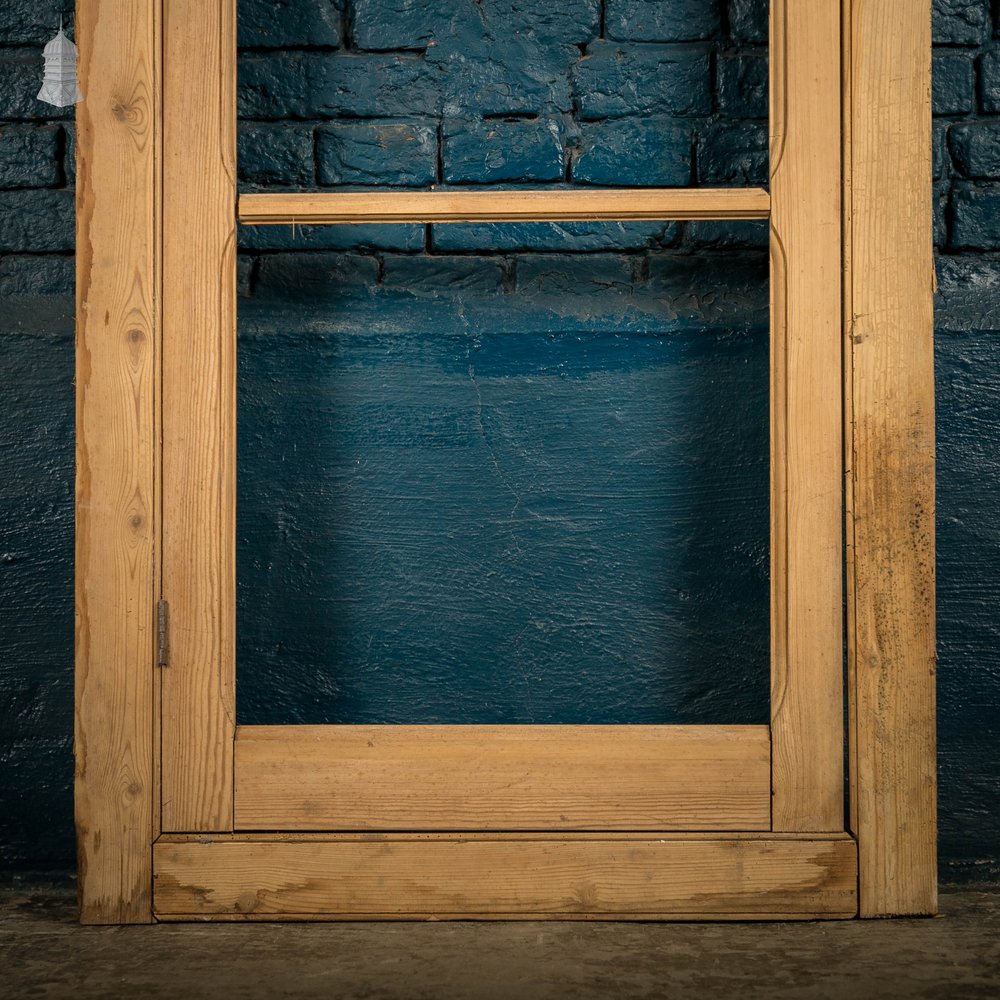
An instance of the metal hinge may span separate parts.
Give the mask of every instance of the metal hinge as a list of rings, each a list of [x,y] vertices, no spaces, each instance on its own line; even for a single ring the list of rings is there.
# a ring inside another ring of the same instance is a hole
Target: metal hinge
[[[157,605],[157,651],[156,662],[158,666],[166,666],[169,662],[169,606],[167,601],[161,598]]]

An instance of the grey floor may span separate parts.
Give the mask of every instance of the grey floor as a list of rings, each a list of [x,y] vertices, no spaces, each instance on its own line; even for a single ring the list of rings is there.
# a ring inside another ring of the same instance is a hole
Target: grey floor
[[[326,998],[368,1000],[590,998],[852,998],[1000,998],[1000,885],[942,892],[942,916],[935,919],[791,924],[728,924],[498,923],[169,925],[83,928],[76,923],[71,885],[14,884],[0,889],[0,996],[75,998],[141,997]]]

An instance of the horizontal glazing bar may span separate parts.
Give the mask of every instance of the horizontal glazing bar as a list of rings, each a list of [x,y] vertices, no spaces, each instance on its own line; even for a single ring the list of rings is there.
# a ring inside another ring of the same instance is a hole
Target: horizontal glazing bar
[[[768,219],[770,210],[769,192],[759,188],[525,190],[385,192],[267,193],[241,195],[239,202],[239,220],[245,224],[294,224],[411,223],[616,221],[729,219],[734,220]]]

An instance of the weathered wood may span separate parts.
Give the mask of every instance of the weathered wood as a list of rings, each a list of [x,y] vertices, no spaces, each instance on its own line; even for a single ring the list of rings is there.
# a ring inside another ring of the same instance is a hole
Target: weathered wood
[[[841,257],[840,13],[839,0],[773,0],[771,16],[772,440],[772,664],[773,830],[810,831],[843,830],[843,705],[842,544]]]
[[[235,518],[235,30],[233,1],[174,0],[165,7],[164,56],[165,104],[163,130],[163,595],[171,607],[170,663],[162,677],[162,825],[165,830],[227,830],[232,828],[232,748],[234,732]]]
[[[852,54],[851,7],[854,0],[841,0],[842,12],[841,41],[841,66],[842,88],[841,113],[842,179],[842,367],[844,442],[844,503],[846,526],[844,534],[845,600],[846,699],[847,780],[849,789],[855,787],[857,759],[854,692],[856,680],[851,636],[854,632],[854,611],[855,559],[854,540],[850,525],[854,502],[853,469],[853,381],[850,375],[853,346],[851,338],[852,324],[851,319],[852,307],[850,275],[853,267],[852,244],[850,236],[852,207],[851,170],[853,160],[850,120],[852,113],[851,90]],[[848,800],[846,826],[848,830],[856,831],[856,795],[850,794]]]
[[[237,732],[235,764],[235,824],[238,829],[333,830],[768,830],[770,822],[770,739],[766,726],[472,726],[284,726],[240,727]]]
[[[238,831],[231,833],[164,833],[155,839],[157,844],[218,843],[265,843],[288,842],[305,843],[354,842],[362,839],[367,843],[407,841],[438,841],[444,838],[465,841],[503,841],[508,842],[567,839],[567,834],[558,832],[520,831],[492,832],[488,831],[434,832],[338,832],[320,831],[304,832],[270,831],[262,832]],[[751,831],[747,832],[727,831],[723,834],[716,832],[665,832],[669,839],[686,841],[705,840],[709,841],[764,840],[770,842],[807,840],[811,841],[852,839],[846,832],[809,834]],[[650,832],[601,831],[597,832],[573,832],[569,838],[575,842],[590,841],[650,841]]]
[[[239,200],[239,220],[246,224],[331,223],[400,223],[609,221],[727,219],[767,219],[770,199],[766,190],[754,188],[696,189],[575,189],[527,191],[494,190],[472,191],[277,193],[243,194]]]
[[[846,523],[854,554],[850,601],[851,714],[856,760],[851,769],[854,826],[859,840],[860,902],[862,916],[933,913],[936,909],[934,464],[933,287],[930,68],[930,4],[925,2],[903,5],[884,0],[856,0],[849,6],[851,66],[846,82],[850,103],[850,210],[847,218],[850,246],[850,352],[845,374],[853,407],[853,432],[849,447],[853,500]]]
[[[153,686],[155,489],[154,400],[158,343],[155,279],[157,237],[155,199],[158,81],[158,6],[139,0],[80,0],[75,23],[81,85],[87,99],[76,106],[77,141],[76,370],[77,401],[75,818],[77,831],[80,914],[84,923],[130,923],[151,921],[151,848],[154,818]]]
[[[503,837],[470,839],[455,834],[421,839],[363,838],[311,842],[211,840],[156,844],[154,851],[155,912],[159,919],[248,915],[258,919],[323,916],[333,919],[422,919],[429,916],[510,918],[523,917],[650,919],[679,916],[762,918],[779,913],[842,918],[856,913],[856,846],[850,838],[808,839],[690,839],[655,835],[627,840],[563,836],[509,839]]]
[[[665,922],[776,922],[826,920],[852,920],[858,915],[855,911],[840,913],[801,912],[793,913],[768,912],[764,913],[712,913],[708,915],[698,912],[616,913],[612,916],[602,913],[565,914],[561,913],[507,913],[499,915],[488,912],[436,912],[410,913],[403,917],[393,913],[379,913],[367,912],[358,916],[337,913],[255,914],[187,914],[173,913],[157,915],[157,921],[164,923],[258,923],[346,922],[425,921],[429,922],[450,921],[564,921]]]

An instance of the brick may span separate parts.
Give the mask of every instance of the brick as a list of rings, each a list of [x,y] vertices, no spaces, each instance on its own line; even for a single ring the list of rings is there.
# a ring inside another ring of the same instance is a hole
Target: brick
[[[932,156],[933,178],[937,180],[943,178],[949,171],[951,160],[949,153],[949,139],[950,123],[944,122],[934,122],[932,128]]]
[[[531,35],[543,46],[558,44],[584,44],[596,35],[600,18],[600,0],[553,0],[541,5],[520,3],[510,0],[484,4],[474,0],[355,0],[352,6],[352,37],[358,48],[376,50],[423,49],[432,43],[460,47],[470,44],[476,45],[484,34],[497,38],[507,35]]]
[[[934,184],[933,193],[933,235],[935,248],[940,249],[947,245],[949,236],[948,231],[948,216],[947,212],[950,186],[947,182],[939,182]]]
[[[333,0],[240,0],[237,6],[238,20],[238,44],[242,47],[276,47],[320,46],[339,47],[341,43],[342,4]]]
[[[937,290],[935,313],[938,328],[992,330],[1000,328],[1000,258],[977,255],[949,255],[938,257],[936,264],[937,272]]]
[[[725,115],[736,118],[768,118],[768,102],[769,83],[768,78],[768,61],[765,55],[750,55],[722,56],[718,57],[718,88],[719,110]]]
[[[732,323],[735,328],[766,328],[769,312],[769,267],[767,251],[743,251],[737,254],[725,253],[652,254],[649,260],[649,294],[672,319],[681,320],[692,319],[700,323]]]
[[[66,296],[72,295],[75,282],[74,258],[70,256],[40,255],[19,256],[11,255],[0,258],[0,298],[47,296],[59,295]]]
[[[495,257],[406,255],[387,255],[384,260],[382,283],[384,287],[434,297],[442,294],[463,293],[500,293],[504,290],[505,270],[503,259]]]
[[[261,260],[254,291],[254,298],[289,300],[295,304],[338,299],[347,294],[356,294],[358,289],[373,290],[378,280],[379,266],[376,257],[341,253],[286,253],[266,257]]]
[[[314,181],[313,129],[305,127],[240,123],[238,133],[238,150],[237,161],[240,180],[252,185],[312,185]]]
[[[57,155],[59,139],[59,128],[55,125],[0,125],[0,188],[42,187],[55,185],[61,180]]]
[[[606,0],[605,31],[607,37],[618,40],[665,42],[680,42],[711,38],[718,33],[720,25],[718,5],[714,0]]]
[[[72,118],[73,107],[58,109],[36,99],[41,84],[43,62],[41,50],[0,49],[0,119],[27,120],[55,120]]]
[[[526,3],[519,0],[505,0],[498,5],[500,14],[495,23],[495,33],[510,32],[531,35],[543,47],[558,45],[583,45],[595,39],[599,33],[601,14],[601,0],[550,0],[544,3]],[[476,18],[481,7],[479,0],[473,0],[469,7],[476,10]]]
[[[684,115],[709,114],[711,109],[708,51],[699,46],[646,44],[628,47],[599,41],[588,48],[587,55],[573,66],[573,87],[581,118],[588,120],[634,114],[657,113]]]
[[[972,57],[967,52],[953,50],[935,51],[932,60],[932,101],[934,115],[944,115],[965,114],[973,110],[974,94],[974,69]]]
[[[440,0],[354,0],[350,7],[352,40],[358,48],[366,50],[424,49],[435,37],[447,32],[450,17]]]
[[[564,151],[558,123],[551,120],[507,121],[490,120],[475,122],[456,122],[445,131],[442,153],[444,180],[449,183],[474,183],[532,181],[558,181],[564,178]]]
[[[541,256],[527,256],[518,258],[516,265],[516,288],[528,296],[537,295],[554,295],[592,294],[596,291],[606,291],[610,289],[629,290],[634,282],[634,273],[631,259],[620,255],[606,254],[575,255],[571,254],[550,254]]]
[[[347,123],[342,122],[320,128],[317,132],[317,152],[319,167],[319,182],[324,185],[355,184],[397,186],[427,186],[437,180],[437,125],[415,122],[381,122]]]
[[[933,0],[933,42],[938,43],[964,45],[979,45],[986,39],[990,31],[990,19],[989,0]]]
[[[73,33],[71,27],[74,15],[74,0],[50,0],[46,3],[40,3],[35,0],[4,0],[0,5],[0,38],[7,44],[27,44],[42,45],[54,36],[58,28],[60,16],[63,15],[67,35],[71,38]]]
[[[987,178],[1000,179],[1000,122],[988,121],[953,126],[950,131],[949,145],[957,166],[965,176],[972,178]]]
[[[251,290],[251,279],[255,258],[242,253],[237,256],[236,264],[237,278],[237,293],[238,297],[245,298],[249,297]]]
[[[308,119],[342,116],[376,118],[436,114],[439,107],[439,73],[423,59],[414,55],[340,54],[300,52],[281,52],[242,56],[239,68],[238,109],[240,117],[262,119]]]
[[[75,186],[77,162],[76,131],[75,124],[67,123],[62,126],[63,136],[63,168],[67,185],[71,187]]]
[[[443,105],[446,115],[467,117],[570,112],[572,105],[569,78],[571,65],[579,59],[580,51],[576,45],[542,42],[534,33],[517,34],[505,29],[495,33],[484,33],[481,29],[458,42],[453,39],[427,49],[427,64],[439,73]]]
[[[74,193],[67,190],[41,190],[0,191],[0,252],[36,252],[69,251],[74,248],[75,216]]]
[[[350,250],[355,249],[412,252],[423,250],[425,241],[425,227],[420,225],[360,224],[356,225],[298,225],[294,227],[287,225],[241,226],[238,229],[238,246],[245,250],[280,251],[309,250]]]
[[[988,113],[1000,113],[1000,48],[994,48],[983,54],[980,63],[981,91],[982,110]]]
[[[579,153],[572,167],[572,180],[582,183],[615,186],[685,186],[691,184],[693,131],[690,126],[680,125],[670,118],[653,116],[640,119],[614,119],[582,126]]]
[[[951,246],[956,249],[991,250],[1000,248],[1000,184],[990,184],[979,187],[961,185],[954,188],[952,195],[952,221]]]
[[[768,43],[768,21],[769,5],[767,0],[729,0],[729,18],[731,33],[736,41],[763,45]]]
[[[756,248],[767,248],[769,244],[769,227],[766,221],[701,220],[691,222],[686,226],[685,243],[695,248],[729,249]]]
[[[435,252],[485,251],[588,251],[612,249],[625,250],[643,249],[662,245],[674,239],[678,228],[672,223],[646,222],[600,223],[578,222],[574,223],[532,223],[468,225],[462,224],[437,225],[432,227],[431,245]]]
[[[700,131],[698,141],[697,164],[698,181],[703,184],[715,184],[762,185],[767,183],[769,171],[768,148],[768,133],[765,124],[708,125]]]

